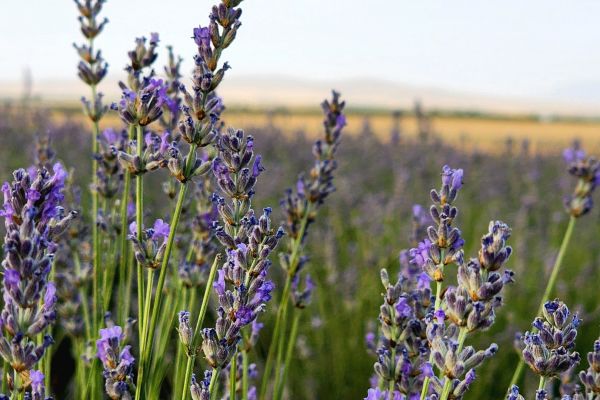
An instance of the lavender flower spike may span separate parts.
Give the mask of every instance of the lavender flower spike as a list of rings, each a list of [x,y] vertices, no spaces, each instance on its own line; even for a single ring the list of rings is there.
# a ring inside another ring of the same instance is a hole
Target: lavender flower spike
[[[65,215],[64,209],[60,205],[63,199],[62,191],[65,183],[66,173],[60,164],[54,164],[54,175],[44,169],[28,171],[21,169],[13,173],[14,180],[11,184],[5,183],[2,187],[4,202],[0,215],[4,217],[6,230],[3,266],[3,292],[4,304],[0,319],[0,354],[16,373],[22,373],[32,369],[44,355],[45,350],[52,342],[52,338],[46,334],[40,344],[38,338],[55,319],[56,287],[48,279],[57,246],[55,240],[67,227],[72,219],[76,217],[76,211]]]
[[[579,378],[584,387],[587,398],[596,399],[600,396],[600,338],[594,342],[593,351],[588,353],[587,356],[589,367],[588,369],[579,373]]]
[[[564,159],[568,166],[568,172],[579,180],[572,195],[565,198],[565,206],[568,212],[574,217],[579,217],[589,212],[593,205],[592,194],[595,189],[600,183],[600,161],[593,157],[586,157],[585,152],[577,147],[566,149],[563,153]]]
[[[571,316],[567,305],[557,300],[547,302],[544,306],[543,318],[536,318],[532,325],[538,332],[527,332],[524,339],[525,347],[522,352],[524,360],[534,372],[542,377],[555,377],[579,363],[580,359],[579,353],[573,351],[577,334],[577,328],[581,322],[576,315]]]
[[[96,340],[97,356],[101,361],[104,368],[105,390],[108,396],[114,400],[131,400],[130,388],[133,384],[133,371],[134,359],[130,352],[130,346],[121,347],[125,337],[121,326],[114,326],[100,330],[100,339]]]

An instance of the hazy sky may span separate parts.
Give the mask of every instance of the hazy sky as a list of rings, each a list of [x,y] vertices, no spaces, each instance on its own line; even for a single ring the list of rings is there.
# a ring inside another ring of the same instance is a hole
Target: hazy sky
[[[417,1],[383,0],[246,0],[243,4],[242,27],[236,41],[223,57],[234,67],[231,73],[241,76],[253,74],[276,74],[320,80],[332,80],[340,78],[380,78],[397,82],[497,95],[547,96],[563,91],[584,92],[600,88],[600,23],[600,1],[528,0],[476,1],[421,0]],[[20,80],[24,67],[31,67],[34,80],[67,79],[74,77],[77,57],[71,43],[81,41],[74,2],[67,0],[0,0],[0,81]],[[171,44],[186,58],[186,71],[196,49],[190,37],[193,27],[206,24],[209,7],[217,0],[108,0],[102,13],[111,20],[97,42],[111,66],[111,74],[120,73],[126,62],[126,51],[132,47],[134,37],[160,31],[162,45]]]

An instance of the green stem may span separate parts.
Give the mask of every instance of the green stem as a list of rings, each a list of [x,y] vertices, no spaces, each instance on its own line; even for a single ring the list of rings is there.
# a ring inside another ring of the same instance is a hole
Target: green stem
[[[184,376],[183,392],[181,398],[183,400],[187,398],[189,382],[194,364],[200,335],[199,333],[203,323],[204,318],[206,314],[214,280],[216,275],[217,268],[222,256],[217,254],[209,272],[209,277],[205,289],[200,311],[194,331],[194,336],[192,340],[191,355],[189,353]]]
[[[122,325],[124,325],[129,314],[129,310],[131,299],[131,289],[128,285],[132,282],[128,278],[130,271],[129,272],[128,257],[129,250],[128,241],[128,220],[127,211],[131,181],[131,174],[127,171],[126,171],[123,191],[121,201],[121,231],[119,257],[119,262],[118,266],[119,270],[119,286],[121,307],[118,307],[118,319]]]
[[[538,386],[538,390],[543,390],[545,386],[546,382],[546,377],[542,376],[540,376],[539,384]]]
[[[272,338],[268,353],[261,385],[261,389],[259,399],[265,398],[266,393],[273,365],[276,350],[274,344],[279,344],[279,337],[285,330],[285,326],[282,331],[283,320],[287,312],[291,282],[295,274],[298,265],[300,248],[302,244],[302,240],[307,227],[309,215],[312,211],[312,203],[308,203],[305,209],[297,239],[292,243],[292,253],[288,267],[288,271],[284,288],[277,314]]]
[[[173,399],[175,400],[176,393],[181,393],[182,390],[181,385],[182,382],[181,377],[183,365],[184,356],[185,352],[185,348],[181,342],[177,340],[177,349],[175,361],[175,371],[173,379]],[[179,308],[181,310],[186,310],[190,290],[187,288],[183,288],[182,303]],[[193,314],[190,310],[190,315],[194,315]]]
[[[248,374],[249,366],[249,358],[248,349],[245,348],[242,352],[242,367],[243,371],[242,372],[242,400],[248,400],[249,380]]]
[[[92,296],[93,300],[93,331],[97,331],[99,324],[99,278],[100,268],[99,264],[100,252],[100,242],[98,226],[98,215],[99,195],[95,187],[92,193],[92,223],[93,267],[92,282],[93,288],[93,292]],[[92,150],[93,154],[98,153],[98,142],[97,137],[99,134],[99,125],[97,121],[94,121],[92,135]],[[97,172],[98,168],[97,161],[93,156],[92,167],[92,177],[94,188],[98,182]],[[95,107],[96,95],[96,85],[91,85],[92,97],[92,101]],[[93,44],[92,38],[90,40],[90,49]]]
[[[554,288],[565,254],[571,240],[577,218],[572,216],[571,216],[566,230],[561,243],[557,257],[553,266],[552,271],[537,311],[537,316],[542,315],[544,305],[548,300]],[[519,362],[512,377],[509,385],[507,389],[507,394],[510,390],[510,388],[518,382],[524,369],[524,361],[522,357],[519,357]]]
[[[10,368],[10,367],[9,363],[5,360],[3,362],[2,374],[3,374],[1,381],[2,382],[1,386],[2,390],[3,393],[7,393],[8,389],[8,381],[6,377]]]
[[[189,180],[181,184],[174,213],[171,221],[170,230],[165,251],[161,265],[156,291],[156,295],[152,307],[151,318],[148,333],[147,344],[148,342],[147,350],[144,358],[151,354],[155,332],[156,324],[158,313],[161,307],[164,295],[162,293],[168,268],[169,262],[178,225],[181,215]],[[191,144],[186,160],[186,177],[189,174],[194,163],[197,144]]]
[[[12,371],[14,372],[13,377],[14,375],[14,387],[11,399],[16,400],[21,400],[23,397],[23,392],[20,391],[20,386],[21,388],[22,384],[21,378],[19,373]]]
[[[212,373],[210,384],[209,383],[210,400],[216,400],[217,398],[218,386],[218,379],[221,369],[219,368],[213,368]]]
[[[286,352],[285,360],[283,366],[282,377],[279,384],[277,391],[277,395],[276,399],[280,399],[283,397],[283,393],[287,379],[291,364],[293,352],[297,340],[299,324],[301,317],[302,313],[300,309],[294,307],[294,316],[290,336],[287,347]]]
[[[229,399],[231,400],[235,400],[236,398],[236,394],[237,372],[237,351],[235,351],[231,360],[229,378],[230,387],[229,388]]]
[[[143,315],[144,315],[143,319],[145,322],[144,328],[143,337],[144,338],[148,337],[148,324],[147,322],[149,318],[150,310],[150,305],[152,301],[153,286],[154,280],[154,269],[148,269],[147,275],[146,288],[146,293],[144,303],[144,310]],[[144,352],[144,350],[148,344],[144,341],[140,341],[143,346],[141,351]]]
[[[127,211],[129,200],[131,181],[131,174],[126,168],[125,170],[123,191],[121,195],[121,207],[120,214],[121,218],[120,225],[120,248],[119,275],[120,297],[121,307],[118,307],[118,320],[124,326],[128,317],[131,298],[131,280],[128,278],[130,274],[128,263],[128,218]],[[129,127],[128,139],[132,139],[135,133],[135,127],[131,124]]]
[[[548,282],[541,301],[539,306],[537,316],[541,315],[543,310],[544,304],[548,301],[553,290],[555,286],[558,275],[567,249],[570,242],[576,221],[576,217],[571,216],[562,242]]]
[[[138,370],[135,399],[139,400],[144,389],[142,385],[143,383],[145,358],[144,360],[145,339],[144,334],[145,330],[144,311],[144,289],[143,266],[140,262],[137,262],[137,271],[138,285],[137,289],[138,301],[138,327],[140,355],[140,362]],[[136,178],[136,228],[137,240],[142,243],[143,227],[143,171],[138,171]],[[143,127],[139,124],[135,126],[136,131],[137,155],[141,161],[143,154]],[[147,283],[151,285],[152,282]]]
[[[434,312],[440,308],[442,299],[441,298],[442,291],[443,287],[443,281],[436,281],[436,293],[434,307]],[[420,400],[424,400],[426,398],[429,388],[430,381],[430,377],[425,377],[423,384],[421,393]],[[444,253],[442,249],[441,256],[441,263],[437,266],[443,268],[444,264]],[[432,364],[433,360],[433,353],[430,351],[429,364]]]

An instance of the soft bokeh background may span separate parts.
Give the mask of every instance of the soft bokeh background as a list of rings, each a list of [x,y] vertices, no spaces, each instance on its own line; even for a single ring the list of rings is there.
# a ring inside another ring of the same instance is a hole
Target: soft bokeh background
[[[459,224],[467,241],[467,254],[474,254],[490,219],[501,219],[512,225],[515,253],[509,265],[518,274],[492,331],[473,337],[473,344],[499,343],[501,352],[481,368],[469,399],[501,398],[517,359],[511,345],[514,331],[528,329],[567,221],[561,199],[573,186],[560,157],[560,150],[577,138],[590,153],[600,154],[600,53],[593,51],[600,29],[595,20],[600,10],[600,3],[591,1],[568,5],[559,1],[452,2],[326,1],[283,1],[249,0],[244,3],[243,27],[226,58],[232,65],[221,92],[227,106],[224,121],[254,134],[267,168],[257,192],[256,206],[275,205],[300,172],[311,167],[311,141],[320,133],[319,101],[335,86],[348,101],[349,126],[339,152],[340,165],[336,179],[337,192],[329,200],[311,232],[308,251],[318,287],[314,303],[306,310],[288,395],[289,399],[358,399],[365,395],[374,360],[364,347],[364,334],[376,322],[380,301],[379,267],[398,271],[397,252],[409,246],[412,204],[428,204],[429,189],[439,185],[439,170],[445,163],[465,169],[465,189],[458,200]],[[85,189],[90,170],[90,130],[79,109],[78,100],[87,90],[75,79],[77,58],[71,43],[79,40],[75,7],[70,1],[30,1],[3,3],[0,18],[0,116],[0,177],[7,180],[12,169],[32,163],[35,133],[49,132],[60,159],[76,170],[76,179]],[[126,55],[135,37],[156,31],[185,58],[184,73],[189,72],[194,45],[190,38],[192,28],[205,20],[210,1],[112,1],[107,2],[104,14],[111,18],[98,43],[110,65],[110,76],[100,87],[111,98],[116,99]],[[598,304],[599,214],[597,209],[579,222],[556,293],[583,314],[584,323],[577,346],[586,353],[600,331],[600,309]],[[149,203],[158,218],[171,208],[170,200],[156,190]],[[103,121],[105,126],[121,126],[113,114]],[[263,356],[269,333],[267,329],[257,355]]]

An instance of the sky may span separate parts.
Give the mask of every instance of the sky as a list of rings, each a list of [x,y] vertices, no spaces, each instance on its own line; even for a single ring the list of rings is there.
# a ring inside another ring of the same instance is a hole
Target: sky
[[[600,99],[599,1],[527,0],[480,1],[446,0],[245,0],[243,4],[242,26],[234,43],[224,56],[233,68],[230,73],[237,76],[274,75],[320,81],[344,79],[379,79],[406,84],[498,96],[570,97]],[[75,79],[77,59],[72,43],[81,41],[74,2],[67,0],[0,0],[0,82],[21,81],[25,67],[31,70],[34,81]],[[207,24],[209,7],[217,0],[108,0],[102,13],[111,20],[97,41],[115,77],[121,73],[127,61],[126,52],[133,47],[133,38],[155,31],[160,32],[162,45],[170,44],[185,58],[184,71],[190,70],[195,47],[190,37],[193,27]]]

